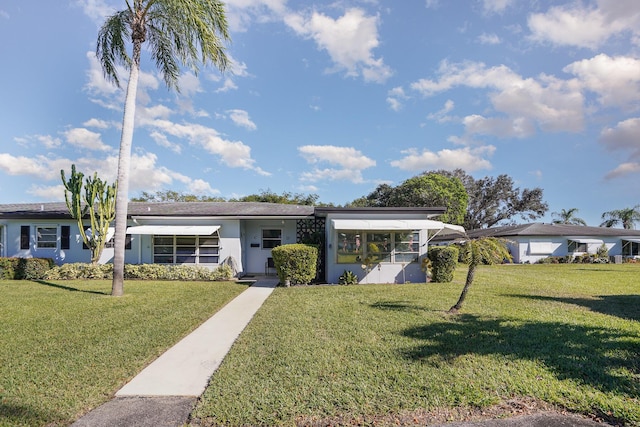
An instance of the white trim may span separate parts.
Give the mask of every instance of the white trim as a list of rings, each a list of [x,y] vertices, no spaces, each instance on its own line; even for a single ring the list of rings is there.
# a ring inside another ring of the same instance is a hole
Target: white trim
[[[211,235],[217,231],[220,227],[219,225],[204,226],[186,225],[143,225],[139,226],[132,226],[127,228],[126,234],[149,235]]]
[[[465,232],[463,227],[432,220],[425,220],[409,219],[407,220],[389,219],[331,219],[332,225],[335,230],[375,230],[379,231],[402,230],[449,230],[463,233]]]

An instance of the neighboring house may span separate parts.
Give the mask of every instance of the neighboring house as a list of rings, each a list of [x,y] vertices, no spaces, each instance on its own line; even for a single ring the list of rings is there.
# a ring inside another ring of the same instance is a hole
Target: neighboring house
[[[461,227],[442,223],[433,219],[444,212],[444,208],[317,208],[309,206],[264,203],[228,202],[154,203],[130,202],[129,207],[125,262],[132,264],[187,264],[214,268],[232,259],[239,276],[272,272],[267,269],[272,248],[283,244],[300,243],[317,243],[321,249],[319,280],[335,284],[346,269],[355,272],[362,282],[388,283],[425,282],[425,276],[420,267],[420,261],[425,256],[430,238],[452,232],[464,232]],[[0,257],[32,257],[53,258],[57,264],[90,261],[90,252],[83,244],[76,221],[71,218],[64,203],[0,204]],[[114,255],[111,241],[105,249],[101,262],[109,262]]]
[[[616,256],[640,258],[640,230],[634,230],[561,224],[552,224],[535,223],[529,224],[495,227],[486,229],[472,230],[467,233],[470,238],[487,237],[496,237],[506,239],[515,263],[534,263],[539,260],[551,256],[558,256],[595,254],[602,245],[606,245],[610,256]]]

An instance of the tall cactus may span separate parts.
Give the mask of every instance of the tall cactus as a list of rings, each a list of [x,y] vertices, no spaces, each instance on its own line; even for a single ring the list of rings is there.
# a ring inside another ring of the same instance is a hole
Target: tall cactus
[[[81,236],[85,244],[91,251],[91,263],[97,264],[106,245],[109,226],[115,218],[115,198],[117,187],[117,182],[109,185],[98,177],[96,172],[93,177],[89,177],[84,180],[84,195],[83,190],[83,184],[84,174],[76,171],[76,167],[72,164],[71,175],[67,181],[64,170],[61,170],[61,176],[65,189],[65,202],[72,218],[76,219]],[[87,234],[84,227],[84,219],[89,215],[91,234]]]

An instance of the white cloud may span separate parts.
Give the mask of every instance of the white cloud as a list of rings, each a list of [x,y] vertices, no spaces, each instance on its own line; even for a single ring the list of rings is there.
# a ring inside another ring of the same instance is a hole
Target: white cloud
[[[301,178],[305,181],[316,182],[322,180],[344,180],[356,183],[364,182],[362,175],[362,170],[375,166],[376,162],[352,147],[342,147],[327,145],[322,146],[316,145],[300,146],[298,149],[302,157],[309,163],[313,165],[324,163],[337,166],[337,168],[316,168],[312,171],[303,173]]]
[[[84,128],[74,128],[63,132],[67,142],[80,148],[92,150],[106,151],[111,150],[111,147],[103,143],[101,139],[101,135]]]
[[[640,174],[640,163],[636,162],[629,162],[621,164],[613,170],[609,172],[605,175],[605,179],[607,180],[624,177],[629,175],[636,174]]]
[[[172,151],[178,154],[182,153],[182,147],[180,144],[174,143],[169,140],[166,135],[156,131],[152,131],[149,136],[160,146],[167,148]]]
[[[400,111],[403,106],[403,101],[409,99],[402,87],[396,87],[388,91],[388,95],[386,100],[392,110],[396,111]]]
[[[565,67],[563,71],[576,75],[584,88],[597,94],[602,105],[608,107],[629,107],[637,109],[640,104],[640,59],[625,56],[611,57],[605,54],[600,54],[592,58],[577,61]]]
[[[230,110],[227,110],[230,119],[237,125],[245,128],[249,130],[256,130],[257,128],[256,124],[251,120],[247,111],[239,109],[234,109]]]
[[[479,36],[478,37],[477,39],[480,44],[489,45],[496,45],[501,43],[501,39],[496,34],[492,33],[490,34],[484,33]]]
[[[88,120],[83,123],[83,126],[87,127],[91,127],[99,129],[107,129],[112,126],[119,126],[119,124],[115,125],[117,124],[110,123],[104,120],[93,118]]]
[[[220,191],[211,187],[209,183],[201,179],[195,179],[188,183],[188,187],[190,192],[197,195],[203,194],[210,195],[220,194]]]
[[[247,30],[253,21],[257,21],[261,23],[277,21],[285,12],[287,0],[225,0],[227,18],[231,32],[243,32]]]
[[[216,130],[197,124],[191,123],[179,124],[166,120],[155,120],[148,123],[148,126],[153,128],[157,131],[179,138],[183,138],[188,140],[190,144],[199,146],[210,153],[220,157],[223,163],[230,167],[236,168],[237,167],[252,170],[262,175],[267,176],[271,174],[255,166],[255,160],[251,158],[251,148],[240,141],[230,141],[222,138]]]
[[[594,49],[600,46],[612,37],[627,33],[636,39],[640,34],[640,3],[636,0],[598,0],[595,5],[591,2],[573,2],[567,5],[554,6],[544,13],[537,13],[530,15],[528,21],[532,40],[540,42],[548,42],[559,45],[566,45]]]
[[[501,13],[508,7],[513,3],[513,0],[483,0],[483,8],[486,13]]]
[[[448,115],[455,107],[455,102],[449,99],[445,103],[442,109],[434,113],[429,114],[427,117],[432,120],[436,120],[437,122],[442,123],[450,121],[452,119]]]
[[[76,4],[82,8],[84,13],[93,21],[98,25],[100,25],[104,22],[105,18],[115,12],[115,9],[111,6],[107,5],[104,0],[76,0]]]
[[[29,194],[38,198],[38,200],[45,201],[64,201],[64,195],[65,189],[62,184],[59,185],[49,186],[37,185],[33,185],[25,191]]]
[[[320,50],[326,50],[335,65],[329,72],[334,72],[344,70],[347,76],[354,77],[362,76],[365,81],[384,82],[391,76],[392,72],[390,68],[384,64],[383,58],[374,58],[373,51],[379,45],[377,25],[380,19],[376,16],[366,16],[364,10],[357,8],[353,8],[345,11],[344,15],[336,19],[317,12],[308,17],[298,14],[290,14],[285,17],[285,23],[301,36],[313,39]]]
[[[614,128],[607,128],[602,131],[600,137],[600,141],[608,150],[621,150],[630,152],[631,158],[640,158],[640,141],[639,137],[640,133],[640,118],[632,118],[619,122]]]
[[[61,143],[61,139],[48,135],[36,135],[35,137],[45,148],[50,149],[56,148],[60,147]]]
[[[487,68],[484,63],[466,62],[455,65],[444,60],[438,70],[439,80],[423,79],[413,83],[410,87],[425,96],[431,96],[461,86],[477,89],[484,89],[488,91],[487,95],[494,109],[502,115],[496,118],[487,118],[476,115],[467,116],[466,122],[469,131],[500,136],[515,136],[522,137],[532,135],[536,126],[546,131],[568,131],[577,132],[584,128],[584,97],[580,91],[581,87],[576,79],[566,81],[542,74],[536,78],[524,78],[503,65]]]
[[[438,169],[453,170],[459,168],[463,169],[469,172],[485,169],[492,169],[491,163],[482,157],[492,155],[495,150],[495,146],[485,146],[483,147],[473,148],[467,147],[453,150],[449,149],[445,149],[435,152],[425,149],[421,153],[416,149],[405,150],[401,152],[406,155],[401,159],[392,161],[391,165],[400,169],[413,172],[429,169]]]

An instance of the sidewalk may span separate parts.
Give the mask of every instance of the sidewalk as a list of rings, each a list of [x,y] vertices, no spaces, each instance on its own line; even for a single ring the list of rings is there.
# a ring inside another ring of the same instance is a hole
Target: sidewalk
[[[182,426],[186,421],[197,399],[204,391],[211,376],[219,366],[236,339],[277,285],[278,279],[264,278],[259,280],[235,298],[208,320],[149,365],[120,390],[116,394],[114,399],[90,412],[74,423],[71,427],[143,427]]]

